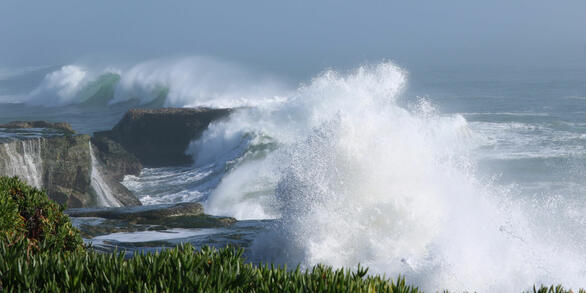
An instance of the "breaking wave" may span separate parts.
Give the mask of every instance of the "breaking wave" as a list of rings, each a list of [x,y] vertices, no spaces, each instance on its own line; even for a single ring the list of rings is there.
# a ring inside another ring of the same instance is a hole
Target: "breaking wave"
[[[444,288],[452,290],[502,291],[525,290],[533,284],[561,283],[577,287],[585,280],[586,233],[568,227],[580,227],[586,218],[574,212],[570,218],[563,206],[577,204],[569,199],[557,199],[556,209],[547,210],[543,208],[551,198],[529,200],[515,196],[515,191],[494,184],[477,173],[473,151],[481,143],[467,121],[460,115],[441,115],[426,99],[405,107],[398,101],[407,81],[405,72],[391,63],[382,63],[346,72],[326,71],[288,95],[279,103],[240,110],[227,121],[213,125],[190,150],[200,160],[226,163],[221,154],[230,154],[248,136],[248,147],[242,156],[231,160],[231,166],[205,202],[207,211],[220,215],[229,215],[241,219],[276,218],[274,228],[258,237],[251,249],[258,259],[305,266],[321,263],[337,266],[353,267],[360,263],[367,265],[375,272],[406,276],[408,280],[429,291]],[[253,156],[248,152],[257,149],[271,150]],[[212,154],[202,148],[204,142],[211,143]],[[549,211],[547,223],[538,214]]]
[[[230,107],[253,106],[258,104],[279,101],[278,95],[287,87],[278,80],[258,72],[243,69],[239,65],[206,57],[183,58],[148,61],[127,67],[111,67],[99,69],[77,64],[67,65],[46,75],[39,86],[26,96],[25,102],[36,105],[55,106],[74,104],[101,106],[132,101],[141,105],[160,107],[164,106],[187,107],[203,106],[212,107]]]
[[[157,60],[115,70],[93,71],[81,66],[66,66],[48,75],[40,86],[29,97],[29,101],[47,105],[91,102],[104,105],[134,101],[142,105],[230,107],[241,107],[225,121],[214,123],[185,151],[195,157],[195,166],[182,170],[145,170],[147,177],[126,178],[125,183],[134,190],[149,187],[161,196],[145,195],[142,203],[159,203],[173,201],[202,201],[208,213],[246,219],[275,219],[273,228],[258,237],[251,247],[251,255],[260,260],[307,266],[319,263],[349,267],[362,263],[376,272],[406,276],[409,281],[430,292],[439,289],[509,292],[527,290],[533,284],[562,284],[576,288],[586,283],[586,237],[583,199],[560,197],[518,197],[515,190],[497,185],[477,173],[477,158],[472,154],[479,145],[492,143],[495,137],[480,137],[474,130],[497,125],[470,123],[461,115],[442,115],[425,99],[410,104],[400,99],[407,82],[406,72],[389,62],[362,66],[347,72],[328,70],[294,89],[276,79],[245,70],[236,65],[207,58],[196,57],[174,60]],[[505,130],[513,134],[523,133],[524,124],[510,124]],[[156,190],[158,185],[181,186],[176,191]],[[584,137],[568,138],[582,141]]]

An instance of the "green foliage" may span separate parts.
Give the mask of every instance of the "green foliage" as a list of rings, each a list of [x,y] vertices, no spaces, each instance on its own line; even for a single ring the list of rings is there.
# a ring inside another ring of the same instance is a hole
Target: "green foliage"
[[[79,233],[71,224],[70,220],[63,212],[63,208],[49,199],[45,192],[25,184],[16,178],[0,177],[0,242],[8,246],[22,249],[21,253],[28,255],[32,253],[54,251],[70,251],[82,249],[83,242]]]
[[[354,273],[348,270],[337,270],[324,266],[318,266],[304,272],[297,268],[293,272],[281,267],[258,266],[248,263],[241,257],[243,250],[231,248],[217,249],[206,247],[194,252],[193,246],[186,245],[156,253],[136,254],[131,258],[125,259],[124,254],[100,254],[90,250],[71,253],[58,252],[34,255],[28,259],[23,258],[20,252],[0,243],[0,268],[2,282],[7,290],[64,292],[74,291],[103,292],[275,292],[419,292],[417,288],[407,286],[402,278],[396,282],[377,276],[366,276],[366,270],[361,268]]]
[[[537,288],[534,285],[532,293],[571,293],[575,292],[570,289],[564,289],[562,285],[553,286],[547,287],[542,285],[541,287]],[[579,289],[578,293],[586,293],[586,290],[583,289]]]

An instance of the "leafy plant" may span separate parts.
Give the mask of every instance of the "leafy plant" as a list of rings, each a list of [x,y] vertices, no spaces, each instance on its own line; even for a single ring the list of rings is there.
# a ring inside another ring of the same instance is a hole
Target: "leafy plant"
[[[67,215],[63,214],[64,207],[60,206],[49,199],[45,192],[25,184],[17,178],[0,177],[0,241],[9,246],[22,247],[27,255],[42,251],[72,251],[82,249],[83,242],[78,230],[73,227]]]

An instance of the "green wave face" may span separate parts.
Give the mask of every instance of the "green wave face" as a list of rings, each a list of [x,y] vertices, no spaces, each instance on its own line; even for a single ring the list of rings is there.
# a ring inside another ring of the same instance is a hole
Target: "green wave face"
[[[113,73],[107,73],[103,74],[83,88],[79,95],[80,99],[82,105],[95,107],[98,106],[103,106],[107,105],[109,101],[113,99],[116,86],[120,80],[120,75]]]
[[[119,74],[113,73],[106,73],[101,75],[95,80],[86,85],[79,94],[79,105],[87,107],[103,107],[108,105],[113,99],[119,82],[121,78]],[[153,90],[152,95],[154,98],[150,101],[141,105],[144,108],[157,108],[164,107],[169,92],[169,88],[165,86],[158,86]],[[142,97],[134,96],[124,102],[119,103],[131,103],[140,104]]]

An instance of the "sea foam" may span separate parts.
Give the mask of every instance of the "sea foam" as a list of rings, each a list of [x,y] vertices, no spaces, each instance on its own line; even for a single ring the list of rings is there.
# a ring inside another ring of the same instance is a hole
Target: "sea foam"
[[[551,223],[535,226],[535,206],[515,197],[510,189],[497,186],[477,175],[475,160],[471,153],[478,143],[466,120],[461,115],[441,115],[425,99],[409,107],[402,106],[400,97],[406,82],[405,72],[391,63],[381,63],[346,72],[326,71],[292,93],[280,104],[241,110],[228,121],[217,125],[226,129],[223,133],[214,127],[202,137],[211,142],[212,137],[229,133],[245,133],[254,137],[269,137],[276,141],[277,149],[253,160],[237,162],[206,201],[206,209],[217,214],[234,216],[241,219],[276,218],[274,228],[257,238],[251,249],[257,259],[306,266],[323,263],[339,267],[353,267],[360,263],[370,266],[372,272],[406,276],[408,281],[430,291],[440,289],[509,292],[529,289],[532,284],[559,283],[576,287],[584,282],[585,247],[576,239],[571,242],[546,234],[552,229],[558,229],[564,225],[556,215]],[[576,238],[575,233],[565,230],[556,235]],[[582,221],[582,216],[571,221]],[[577,238],[585,240],[583,233]]]

